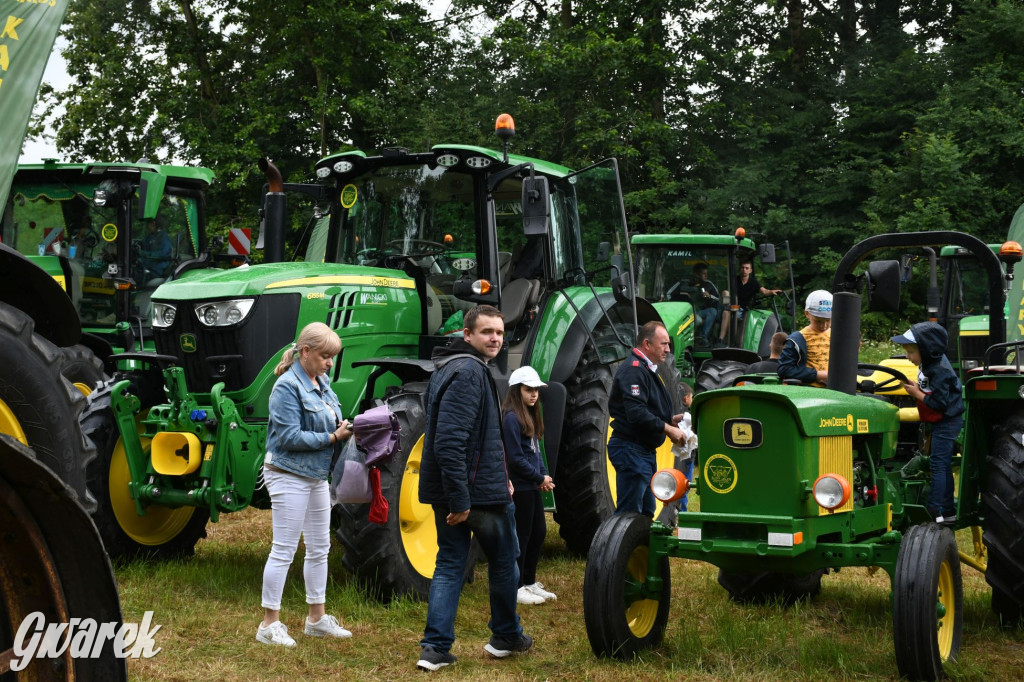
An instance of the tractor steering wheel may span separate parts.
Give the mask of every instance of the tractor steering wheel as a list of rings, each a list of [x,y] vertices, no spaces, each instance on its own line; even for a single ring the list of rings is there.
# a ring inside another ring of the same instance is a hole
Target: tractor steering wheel
[[[897,384],[909,383],[909,379],[900,371],[894,368],[876,364],[862,363],[858,363],[857,367],[858,371],[862,369],[881,372],[889,375],[889,378],[885,379],[879,383],[875,384],[870,392],[875,392],[889,390],[895,388]],[[861,382],[857,382],[859,387]]]
[[[434,241],[414,238],[408,239],[396,239],[388,242],[388,247],[404,248],[407,244],[412,247],[410,252],[400,255],[419,257],[440,255],[448,251],[448,246]]]

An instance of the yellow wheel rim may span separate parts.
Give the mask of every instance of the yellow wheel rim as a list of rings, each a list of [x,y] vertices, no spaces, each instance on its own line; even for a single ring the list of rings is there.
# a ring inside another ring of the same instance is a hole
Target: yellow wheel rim
[[[108,477],[109,496],[113,512],[122,530],[133,540],[139,544],[149,546],[160,546],[172,540],[186,527],[195,511],[195,507],[182,507],[175,509],[152,504],[146,510],[145,516],[139,516],[136,509],[135,501],[128,492],[131,479],[123,442],[119,439],[112,455]],[[141,441],[144,452],[148,451],[150,439],[142,437]]]
[[[955,588],[951,567],[947,559],[940,565],[936,605],[937,619],[937,640],[940,657],[944,662],[949,658],[952,648],[956,615]]]
[[[653,629],[658,613],[658,601],[650,599],[642,598],[634,601],[626,606],[626,620],[632,634],[638,638],[646,637]],[[633,550],[628,561],[626,569],[626,583],[633,583],[634,587],[643,585],[646,580],[648,561],[648,547],[640,546]]]
[[[431,506],[420,502],[418,493],[423,444],[422,435],[409,453],[401,481],[398,512],[402,544],[407,558],[417,572],[428,579],[432,578],[435,567],[437,548],[437,535],[434,523],[434,514]]]
[[[19,421],[5,401],[0,400],[0,432],[11,436],[27,447],[28,443],[27,438]]]
[[[656,471],[665,468],[672,468],[676,465],[672,449],[672,442],[667,437],[662,445],[656,450]],[[617,506],[617,485],[616,470],[607,455],[607,442],[610,438],[612,434],[612,430],[609,424],[606,430],[606,450],[605,465],[613,506]],[[655,518],[656,520],[661,513],[664,506],[662,502],[656,499]]]

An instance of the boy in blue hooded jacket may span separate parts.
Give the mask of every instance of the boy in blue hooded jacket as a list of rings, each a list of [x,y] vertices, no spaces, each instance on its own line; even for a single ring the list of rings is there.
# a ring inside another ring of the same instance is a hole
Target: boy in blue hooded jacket
[[[953,478],[951,464],[956,439],[962,427],[964,407],[961,383],[945,355],[948,339],[945,328],[933,322],[916,323],[904,334],[892,337],[892,341],[903,346],[908,360],[920,367],[917,383],[904,383],[906,393],[917,400],[921,421],[933,423],[930,452],[931,488],[926,506],[929,513],[939,524],[954,525],[956,521]]]

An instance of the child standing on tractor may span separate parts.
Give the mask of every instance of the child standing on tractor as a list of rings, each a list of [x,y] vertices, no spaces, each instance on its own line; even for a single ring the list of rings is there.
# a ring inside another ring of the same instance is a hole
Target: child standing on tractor
[[[956,525],[956,511],[954,496],[954,485],[951,462],[956,439],[963,425],[962,415],[965,410],[961,383],[944,353],[948,342],[946,330],[935,322],[916,323],[904,334],[892,337],[892,341],[903,346],[907,359],[920,368],[917,383],[907,383],[903,385],[908,395],[916,399],[921,421],[932,423],[930,454],[931,486],[926,507],[929,514],[941,525]]]

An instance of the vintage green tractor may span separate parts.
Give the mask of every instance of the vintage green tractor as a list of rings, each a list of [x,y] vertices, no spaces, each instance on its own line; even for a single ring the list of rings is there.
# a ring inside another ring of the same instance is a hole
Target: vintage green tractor
[[[680,376],[699,392],[729,385],[746,370],[748,365],[769,355],[772,335],[783,330],[784,317],[792,325],[793,311],[788,294],[781,314],[774,299],[767,299],[759,293],[744,308],[740,307],[736,287],[740,263],[757,261],[762,267],[776,265],[775,245],[763,244],[758,248],[741,227],[732,235],[674,234],[632,235],[631,244],[634,252],[637,294],[652,303],[666,325],[673,340],[673,351]],[[707,266],[708,280],[714,283],[726,300],[704,298],[696,287],[695,267],[699,265]],[[702,309],[719,311],[710,339],[703,338],[698,329],[697,316]],[[787,257],[786,271],[779,270],[778,275],[788,274],[788,286],[792,291],[792,267]]]
[[[996,256],[981,240],[954,231],[875,236],[859,244],[846,255],[837,269],[828,389],[783,385],[769,378],[704,393],[693,401],[702,458],[693,483],[671,471],[657,472],[651,483],[657,497],[668,502],[689,487],[700,493],[700,513],[679,513],[675,527],[631,515],[615,516],[600,527],[588,556],[584,592],[585,622],[592,647],[597,655],[625,657],[658,644],[664,635],[669,609],[670,556],[710,562],[720,568],[719,581],[736,601],[771,599],[789,601],[817,594],[823,573],[853,566],[879,566],[892,580],[895,661],[902,676],[935,680],[958,654],[963,628],[961,561],[984,571],[993,589],[992,607],[1005,622],[1019,623],[1024,610],[1024,496],[1020,493],[1024,467],[1022,391],[1024,378],[1019,361],[1002,365],[1008,346],[1020,357],[1015,343],[1004,343],[1002,258],[1009,278],[1020,255],[1019,245]],[[858,394],[857,355],[861,301],[858,292],[865,283],[872,308],[895,311],[900,285],[899,260],[872,262],[865,275],[853,274],[860,259],[879,250],[948,244],[967,248],[987,272],[991,306],[989,338],[993,341],[983,365],[970,371],[965,389],[967,408],[960,452],[953,459],[958,479],[956,528],[983,527],[984,547],[976,529],[974,556],[959,553],[952,530],[935,524],[923,507],[929,487],[927,456],[900,435],[902,420],[917,420],[916,408],[900,408],[880,396],[906,379],[897,369],[872,366],[874,377],[858,386],[874,395]]]
[[[144,347],[152,350],[150,297],[157,286],[183,270],[207,263],[206,250],[204,189],[213,182],[213,173],[208,169],[140,163],[59,163],[49,160],[41,164],[20,165],[15,173],[0,229],[2,242],[18,251],[55,279],[70,297],[83,328],[81,341],[62,349],[64,360],[62,373],[86,394],[107,377],[102,362],[116,352]]]
[[[319,185],[286,185],[268,164],[270,187],[264,207],[264,264],[222,272],[196,271],[159,287],[153,296],[155,353],[123,356],[164,368],[167,398],[156,405],[133,394],[125,380],[92,396],[85,426],[99,446],[101,465],[91,484],[101,503],[97,521],[110,553],[190,553],[210,517],[270,502],[259,486],[273,369],[304,324],[320,320],[336,330],[344,345],[330,378],[347,415],[386,400],[403,425],[403,449],[382,473],[382,487],[392,510],[386,526],[369,523],[366,505],[340,505],[337,535],[345,548],[344,565],[384,599],[402,593],[426,594],[437,548],[431,510],[418,502],[417,488],[423,417],[421,395],[432,370],[431,351],[462,330],[461,314],[479,302],[498,306],[505,315],[506,346],[493,365],[500,384],[516,367],[531,363],[549,385],[544,394],[546,461],[560,483],[550,500],[569,548],[585,553],[598,523],[612,513],[614,485],[605,453],[608,419],[607,402],[614,366],[633,344],[637,324],[658,317],[651,305],[630,296],[631,284],[596,288],[594,279],[610,275],[585,268],[581,234],[626,236],[616,163],[608,161],[580,171],[484,148],[452,144],[417,153],[393,148],[373,157],[357,151],[334,154],[315,164]],[[285,200],[288,192],[309,195],[317,204],[312,224],[293,249],[296,262],[285,262]],[[668,446],[661,457],[663,467],[674,464]]]

